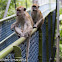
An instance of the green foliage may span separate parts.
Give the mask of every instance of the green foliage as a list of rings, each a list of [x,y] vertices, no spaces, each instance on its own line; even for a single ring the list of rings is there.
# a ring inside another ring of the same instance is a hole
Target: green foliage
[[[59,25],[59,27],[60,31],[59,29],[60,35],[60,44],[62,44],[62,25]]]
[[[62,8],[60,8],[59,13],[62,14]]]
[[[5,10],[8,0],[0,0],[0,19],[3,18],[3,17]]]
[[[0,0],[0,10],[5,10],[8,0]]]
[[[60,34],[60,44],[62,44],[62,21],[60,21],[59,29],[61,30],[59,30]],[[61,7],[59,11],[60,15],[62,14],[62,9]]]
[[[27,5],[27,8],[31,7],[32,3],[32,0],[16,0],[16,4],[18,8],[18,6],[22,6],[26,7]],[[0,19],[2,19],[4,15],[4,11],[5,12],[8,0],[0,0]],[[15,7],[14,0],[11,0],[11,2],[7,13],[7,17],[12,15],[15,14]]]
[[[62,59],[62,22],[61,20],[59,27],[60,36],[60,40],[59,49],[60,47],[59,54],[61,61]],[[59,11],[60,15],[62,14],[62,9],[61,7]]]
[[[59,45],[60,50],[58,51],[60,51],[60,55],[59,55],[62,60],[62,44]]]

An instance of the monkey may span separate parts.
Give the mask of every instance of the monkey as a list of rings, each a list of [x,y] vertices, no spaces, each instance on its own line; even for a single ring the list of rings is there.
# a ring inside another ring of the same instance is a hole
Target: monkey
[[[14,29],[16,33],[19,37],[29,37],[27,40],[27,47],[26,52],[27,50],[26,55],[26,62],[28,62],[28,58],[29,54],[28,56],[29,52],[30,43],[30,39],[33,28],[34,23],[31,16],[30,16],[26,10],[26,8],[22,6],[18,7],[16,9],[16,22],[15,22],[11,25],[11,29]],[[21,28],[19,26],[20,24]]]
[[[40,10],[39,9],[39,5],[37,4],[33,4],[32,7],[31,15],[34,23],[34,27],[37,27],[38,24],[40,19],[42,18],[42,25],[44,22],[43,16]]]
[[[31,17],[26,10],[26,8],[22,6],[18,7],[16,9],[16,22],[14,22],[11,26],[11,30],[14,29],[18,36],[21,36],[19,37],[23,36],[27,37],[30,36],[33,29],[33,25],[34,25],[33,21]],[[21,28],[19,26],[20,24]]]

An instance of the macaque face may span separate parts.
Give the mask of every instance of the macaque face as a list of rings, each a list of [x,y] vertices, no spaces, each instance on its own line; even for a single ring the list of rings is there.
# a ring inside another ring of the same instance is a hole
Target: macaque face
[[[19,16],[24,14],[24,11],[26,11],[26,8],[25,8],[21,6],[16,9],[17,13],[16,12],[17,16]]]
[[[37,11],[39,7],[39,6],[34,4],[32,7],[33,12],[34,11]]]

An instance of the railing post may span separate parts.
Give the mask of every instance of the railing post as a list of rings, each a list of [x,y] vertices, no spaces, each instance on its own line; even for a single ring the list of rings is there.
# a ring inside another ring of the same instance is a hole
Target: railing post
[[[46,17],[46,35],[45,33],[46,37],[46,51],[47,61],[45,62],[49,62],[49,49],[48,38],[48,19]]]
[[[54,46],[54,45],[55,41],[54,43],[55,39],[54,40],[55,36],[55,31],[56,19],[55,20],[56,16],[55,17],[56,12],[55,9],[52,13],[52,34],[53,46],[52,45],[53,49],[53,54],[52,61],[54,62],[54,59],[56,51],[56,46]]]
[[[50,62],[51,52],[51,14],[49,14],[48,17],[48,37],[49,49],[49,60]]]
[[[46,20],[45,20],[43,25],[42,26],[42,62],[46,62],[47,58],[46,53],[47,55],[46,50]]]
[[[51,59],[50,57],[51,61],[52,62],[53,58],[53,38],[52,27],[52,13],[50,13],[51,15]]]
[[[20,47],[16,46],[13,46],[13,50],[15,55],[15,59],[21,59],[21,51]],[[22,62],[20,61],[15,61],[18,62]]]
[[[39,62],[42,62],[42,31],[40,27],[39,29],[39,55],[38,59],[39,57]]]

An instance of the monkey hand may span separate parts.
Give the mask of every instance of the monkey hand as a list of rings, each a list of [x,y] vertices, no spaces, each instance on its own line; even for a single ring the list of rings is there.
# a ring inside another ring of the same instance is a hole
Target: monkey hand
[[[11,26],[11,30],[14,31],[15,25],[13,23]]]

